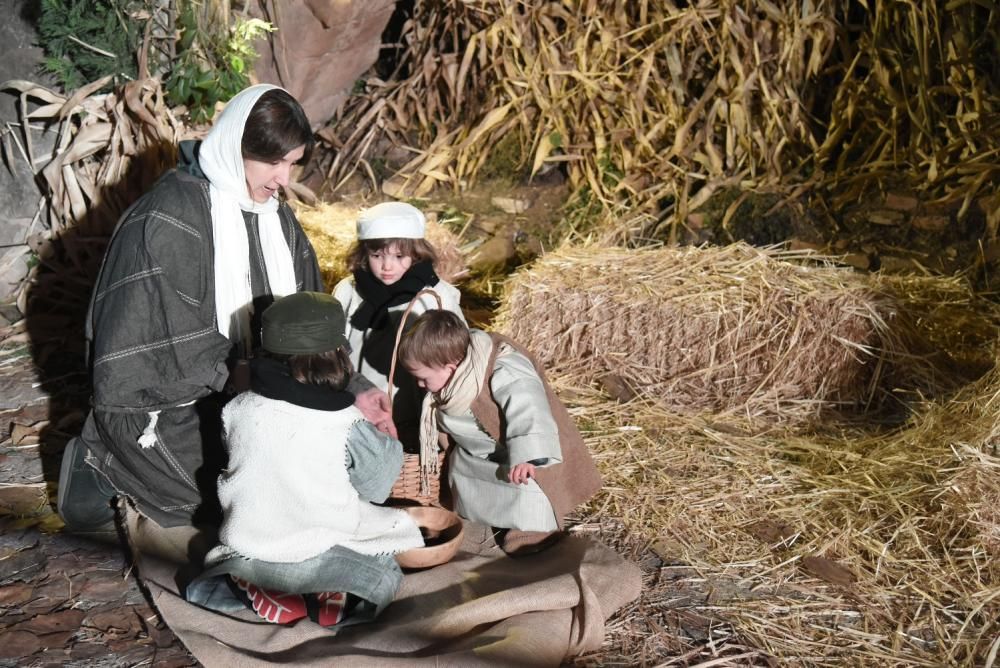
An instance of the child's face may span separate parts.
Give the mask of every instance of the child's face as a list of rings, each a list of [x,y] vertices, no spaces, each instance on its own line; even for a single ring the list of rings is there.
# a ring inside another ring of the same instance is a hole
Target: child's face
[[[379,250],[368,252],[368,262],[370,271],[385,285],[391,285],[398,281],[411,266],[413,261],[412,257],[401,253],[397,244],[393,243]]]
[[[438,393],[446,386],[458,364],[448,364],[444,366],[426,366],[419,363],[410,363],[405,366],[417,383],[418,387],[432,393]]]

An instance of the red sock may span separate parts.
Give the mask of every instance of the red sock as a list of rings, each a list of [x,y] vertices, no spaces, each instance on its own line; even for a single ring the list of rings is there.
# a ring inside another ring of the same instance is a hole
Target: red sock
[[[316,598],[319,605],[316,620],[318,624],[327,627],[336,625],[343,620],[347,601],[347,596],[345,592],[323,592],[316,594]]]
[[[307,606],[302,594],[290,594],[274,590],[266,590],[237,577],[231,576],[236,585],[248,595],[253,609],[261,618],[269,622],[279,624],[287,624],[298,620],[307,616]]]

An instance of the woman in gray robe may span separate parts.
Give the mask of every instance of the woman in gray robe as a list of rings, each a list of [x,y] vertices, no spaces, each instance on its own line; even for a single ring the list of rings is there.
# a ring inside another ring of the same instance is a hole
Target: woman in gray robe
[[[314,251],[289,206],[277,194],[288,183],[293,165],[307,161],[315,140],[300,105],[286,91],[266,84],[246,89],[231,100],[186,167],[168,173],[124,214],[112,237],[92,298],[87,323],[93,389],[92,410],[79,437],[68,443],[60,475],[58,509],[71,530],[99,533],[113,531],[112,497],[126,496],[151,527],[164,528],[218,525],[220,513],[214,484],[226,458],[221,443],[219,415],[231,393],[224,390],[255,349],[258,314],[278,295],[323,289]],[[388,399],[357,376],[350,389],[357,395],[357,406],[377,423],[383,421]]]

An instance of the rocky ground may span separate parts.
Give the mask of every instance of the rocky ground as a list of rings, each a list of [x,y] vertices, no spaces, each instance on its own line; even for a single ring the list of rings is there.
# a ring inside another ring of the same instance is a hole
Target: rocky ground
[[[118,547],[76,538],[61,531],[62,523],[54,512],[50,494],[57,480],[59,457],[68,435],[79,428],[88,391],[85,374],[68,367],[63,376],[45,383],[16,326],[0,328],[0,480],[0,666],[188,666],[197,663],[156,616],[130,573],[122,551]]]

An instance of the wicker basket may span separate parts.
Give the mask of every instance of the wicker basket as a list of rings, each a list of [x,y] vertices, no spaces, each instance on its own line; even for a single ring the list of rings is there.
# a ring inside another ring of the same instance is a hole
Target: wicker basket
[[[423,475],[420,460],[420,455],[415,453],[404,453],[404,460],[400,475],[394,484],[390,493],[390,500],[414,503],[424,506],[441,506],[440,491],[440,472],[444,463],[445,452],[439,452],[437,456],[437,473],[429,473],[426,488],[422,489]]]
[[[404,460],[400,475],[390,491],[390,499],[422,505],[441,506],[440,478],[446,452],[439,450],[436,455],[436,462],[422,462],[420,453],[404,453]],[[388,392],[391,406],[399,344],[407,317],[420,297],[425,294],[433,295],[437,302],[438,308],[442,308],[441,297],[432,289],[424,289],[417,293],[407,307],[400,321],[395,341],[388,380]]]

